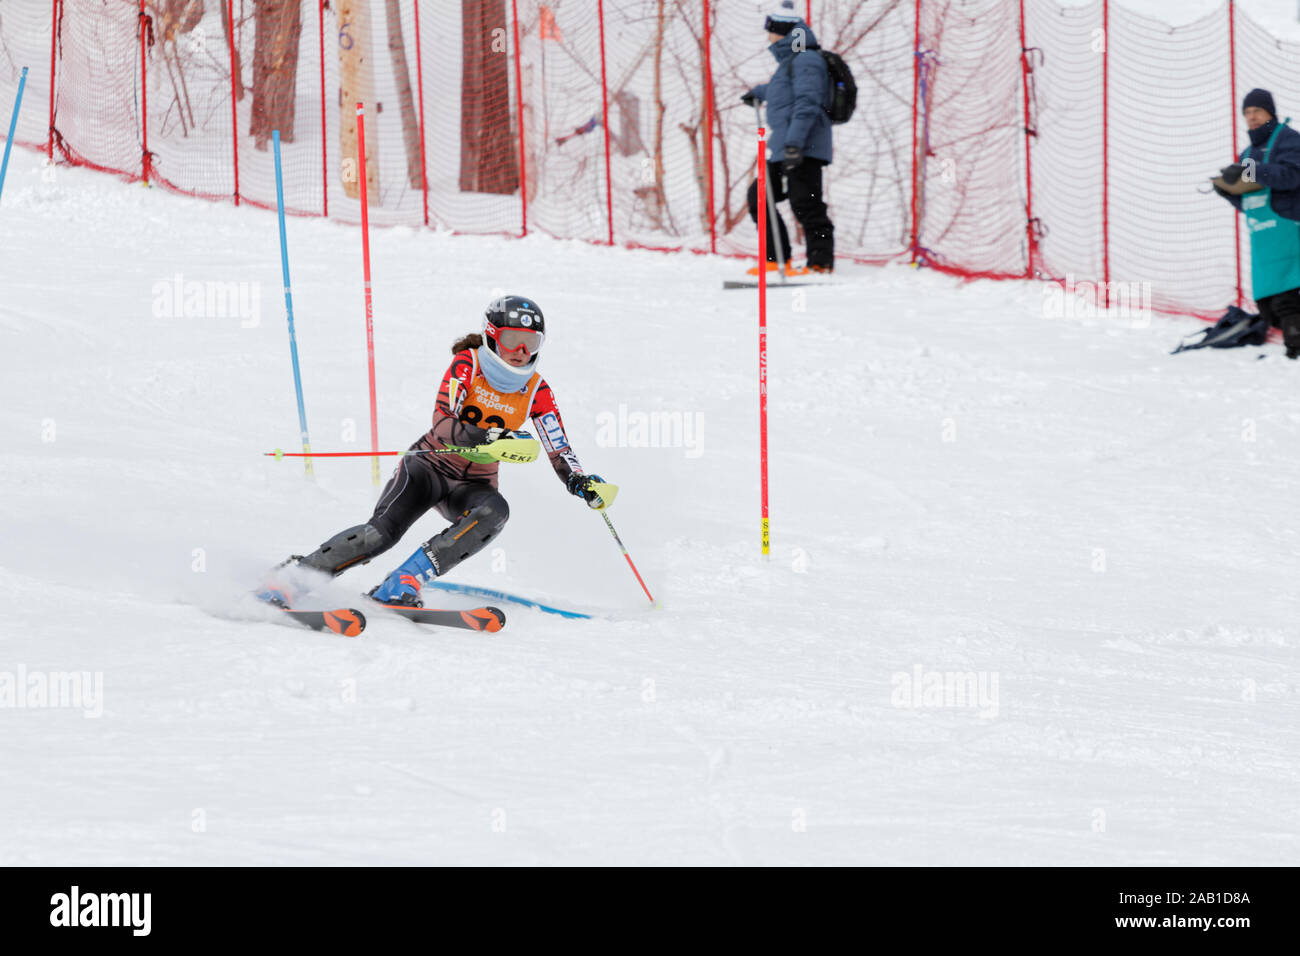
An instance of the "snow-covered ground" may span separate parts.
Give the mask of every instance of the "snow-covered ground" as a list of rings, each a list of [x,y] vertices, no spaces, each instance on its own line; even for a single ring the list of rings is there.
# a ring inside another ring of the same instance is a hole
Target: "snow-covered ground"
[[[43,182],[37,154],[16,151],[0,209],[0,487],[0,686],[75,671],[102,680],[102,696],[67,707],[0,707],[0,864],[497,863],[1279,864],[1296,860],[1299,525],[1291,503],[1300,466],[1299,370],[1278,349],[1166,354],[1197,323],[1169,318],[1054,318],[1039,285],[960,282],[902,267],[846,269],[840,286],[771,293],[772,562],[759,561],[755,295],[720,290],[736,263],[533,239],[458,238],[394,228],[372,236],[381,445],[402,448],[424,430],[453,337],[475,327],[494,288],[536,295],[551,325],[543,364],[584,464],[623,486],[612,517],[663,609],[651,611],[601,520],[565,492],[544,463],[502,472],[513,515],[497,549],[466,562],[454,578],[598,611],[585,623],[513,608],[499,635],[436,631],[376,616],[358,640],[290,628],[240,599],[266,565],[367,517],[375,496],[368,459],[317,460],[317,481],[260,453],[298,442],[274,214],[183,198],[74,169]],[[291,220],[289,237],[307,411],[316,450],[365,449],[369,435],[359,231],[333,222]],[[619,447],[607,425],[623,416],[677,411],[696,428],[689,447]],[[244,284],[243,316],[165,315],[176,280]],[[349,602],[443,523],[431,515],[392,553],[335,581],[331,596]],[[971,702],[931,689],[946,674],[970,674],[981,693]]]

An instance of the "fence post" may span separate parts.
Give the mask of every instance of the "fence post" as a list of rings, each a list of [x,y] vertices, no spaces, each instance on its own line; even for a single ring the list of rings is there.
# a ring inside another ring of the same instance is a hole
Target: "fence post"
[[[425,120],[423,93],[420,12],[419,0],[414,0],[414,10],[419,114],[421,158],[421,172],[423,192],[423,220],[426,228],[429,224],[428,201],[428,177],[426,151]]]
[[[918,257],[918,204],[919,170],[917,130],[919,102],[920,60],[920,31],[922,0],[915,0],[914,15],[913,71],[911,142],[911,156],[912,162],[909,243],[910,259],[912,264],[916,265]]]
[[[718,253],[718,211],[714,194],[714,59],[712,59],[712,27],[710,22],[712,10],[711,0],[702,0],[705,11],[705,97],[705,175],[707,179],[708,223],[708,251]]]
[[[53,162],[54,126],[56,87],[56,56],[57,40],[59,32],[61,0],[53,0],[52,7],[52,32],[50,54],[48,122],[48,126],[46,150],[48,162]]]
[[[1031,69],[1027,44],[1024,0],[1019,1],[1019,31],[1021,51],[1020,56],[1021,63],[1024,133],[1026,196],[1026,226],[1027,254],[1026,277],[1031,279],[1035,277],[1037,264],[1036,233],[1033,211],[1033,198],[1031,152],[1031,139],[1036,133],[1031,124],[1031,117],[1029,87],[1029,76]]]
[[[527,176],[525,118],[522,85],[522,75],[520,63],[520,45],[517,9],[517,0],[511,0],[512,22],[514,45],[514,60],[518,118],[519,160],[521,207],[521,237],[527,236]]]
[[[238,88],[236,72],[235,39],[235,22],[233,18],[233,0],[227,0],[228,21],[230,25],[229,36],[229,49],[231,76],[232,147],[234,170],[234,206],[240,206],[238,145],[238,118],[236,92]]]
[[[139,0],[138,9],[138,29],[140,44],[141,127],[142,133],[142,152],[141,163],[143,184],[148,185],[151,164],[148,146],[147,70],[147,37],[151,20],[145,9],[145,0]]]
[[[319,22],[320,90],[322,150],[322,174],[323,204],[322,215],[328,218],[328,147],[325,66],[324,21],[326,0],[319,0],[318,5]]]
[[[1238,143],[1238,133],[1236,76],[1235,57],[1236,50],[1235,35],[1235,0],[1228,1],[1231,114],[1232,150],[1234,164],[1239,156]],[[1241,254],[1241,217],[1234,212],[1234,254],[1236,277],[1236,305],[1240,308],[1244,302]]]
[[[612,207],[612,174],[610,144],[605,28],[604,23],[604,0],[598,0],[598,14],[601,66],[602,119],[604,138],[604,152],[608,241],[610,246],[614,246],[614,231]]]
[[[1108,97],[1109,90],[1108,73],[1109,49],[1109,0],[1103,0],[1102,97],[1102,165],[1103,181],[1102,185],[1103,293],[1103,303],[1105,308],[1109,309],[1110,268],[1109,251],[1109,130]]]

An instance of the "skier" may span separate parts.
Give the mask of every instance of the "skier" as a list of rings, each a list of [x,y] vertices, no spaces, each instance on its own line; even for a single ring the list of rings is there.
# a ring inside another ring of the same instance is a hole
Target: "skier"
[[[442,381],[430,430],[411,446],[413,451],[430,452],[450,447],[483,446],[504,438],[527,437],[520,429],[530,417],[555,471],[570,493],[584,499],[592,509],[605,505],[593,485],[604,481],[597,475],[585,475],[568,441],[551,389],[536,370],[545,335],[545,319],[534,299],[508,294],[488,304],[482,334],[467,334],[452,345],[454,357]],[[450,571],[497,536],[510,516],[506,500],[497,489],[498,461],[473,460],[456,453],[403,455],[367,523],[338,532],[309,556],[292,556],[278,567],[297,566],[337,575],[390,549],[425,512],[435,508],[452,524],[420,546],[368,594],[378,602],[422,608],[421,586]],[[259,595],[265,601],[287,607],[293,603],[288,586],[276,576]]]

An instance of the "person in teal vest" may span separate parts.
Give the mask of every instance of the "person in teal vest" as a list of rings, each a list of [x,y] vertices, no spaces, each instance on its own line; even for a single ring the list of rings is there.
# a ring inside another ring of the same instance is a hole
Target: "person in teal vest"
[[[1237,195],[1215,185],[1215,191],[1245,215],[1250,236],[1252,293],[1261,314],[1282,331],[1287,358],[1300,359],[1300,166],[1300,133],[1288,126],[1289,118],[1279,124],[1271,92],[1255,88],[1243,99],[1243,115],[1247,123],[1251,144],[1234,164],[1222,170],[1223,183],[1237,188],[1244,181],[1260,187]]]

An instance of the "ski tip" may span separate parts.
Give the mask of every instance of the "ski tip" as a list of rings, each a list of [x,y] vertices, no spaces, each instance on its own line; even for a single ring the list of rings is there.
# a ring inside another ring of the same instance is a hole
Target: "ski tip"
[[[344,636],[354,637],[360,635],[364,628],[366,623],[364,615],[360,611],[353,609],[340,609],[323,613],[324,621],[329,630]]]
[[[504,614],[500,609],[493,607],[484,607],[460,612],[462,618],[469,627],[475,630],[494,632],[500,631],[504,627],[506,619]]]

